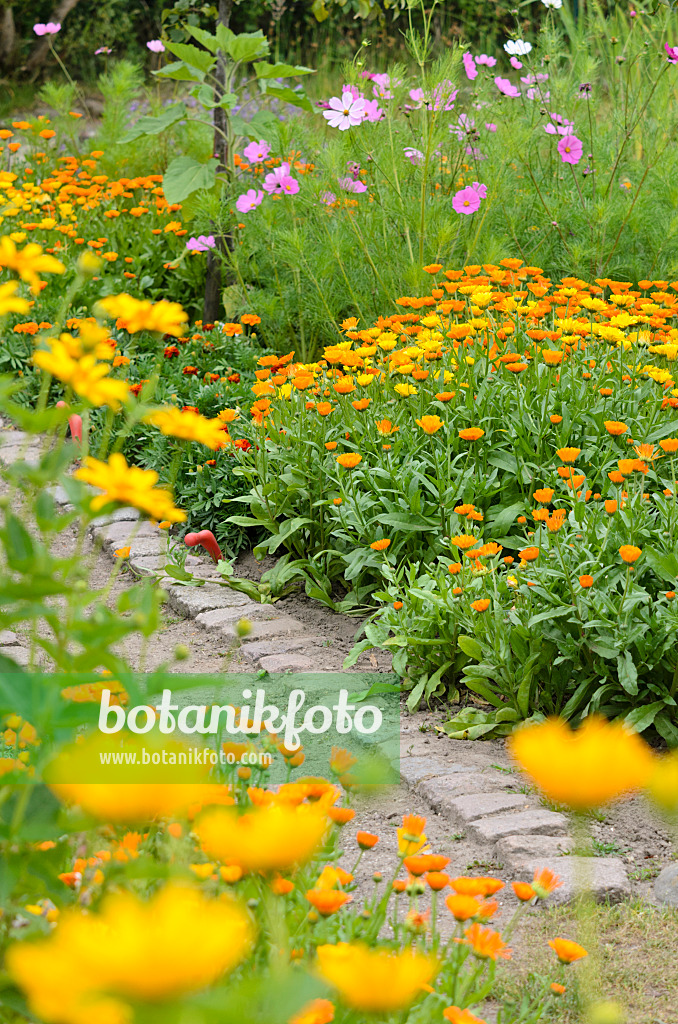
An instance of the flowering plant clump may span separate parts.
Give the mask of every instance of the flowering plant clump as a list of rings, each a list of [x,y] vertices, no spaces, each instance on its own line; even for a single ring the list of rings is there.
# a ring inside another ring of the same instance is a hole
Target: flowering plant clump
[[[383,602],[355,653],[374,645],[392,649],[396,669],[410,681],[412,707],[424,696],[467,688],[495,707],[494,713],[467,712],[453,731],[477,736],[540,710],[577,716],[596,708],[645,729],[652,725],[671,743],[678,741],[673,710],[678,692],[678,666],[672,636],[677,624],[678,522],[676,475],[678,448],[678,389],[672,372],[678,351],[678,281],[619,282],[601,277],[592,284],[572,276],[555,283],[540,269],[511,258],[445,272],[439,263],[424,268],[434,280],[428,294],[396,299],[403,312],[380,317],[371,328],[350,317],[342,325],[343,337],[313,363],[295,363],[293,355],[263,358],[252,391],[250,448],[242,457],[241,473],[251,481],[250,517],[233,517],[233,523],[266,529],[270,536],[259,551],[287,549],[311,593],[331,603],[334,580],[348,588],[342,610]]]

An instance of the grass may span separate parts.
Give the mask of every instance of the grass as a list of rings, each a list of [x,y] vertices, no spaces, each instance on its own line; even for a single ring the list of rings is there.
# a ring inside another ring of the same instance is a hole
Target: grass
[[[613,906],[601,905],[592,910],[600,951],[599,976],[595,986],[596,996],[602,1000],[615,1000],[625,1008],[627,1024],[676,1024],[678,981],[678,915],[674,910],[654,906],[640,899]],[[539,976],[553,971],[553,954],[547,944],[549,939],[559,936],[577,940],[578,930],[576,909],[569,906],[552,908],[531,916],[529,927],[522,929],[512,942],[514,951],[510,977],[505,973],[502,978],[503,994],[513,996],[518,1000],[525,990],[538,983]],[[561,1024],[574,1024],[581,1021],[581,1002],[576,985],[570,982],[565,995],[558,1005],[557,1016],[549,1018]],[[566,971],[565,981],[579,977],[584,962]]]

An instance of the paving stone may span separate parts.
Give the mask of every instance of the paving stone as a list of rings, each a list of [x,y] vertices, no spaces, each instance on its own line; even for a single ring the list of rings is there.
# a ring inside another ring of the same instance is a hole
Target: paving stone
[[[247,600],[246,603],[233,607],[219,608],[199,613],[195,618],[196,624],[207,630],[218,629],[237,623],[241,618],[246,618],[250,621],[261,621],[278,620],[283,616],[271,605],[263,605]]]
[[[511,814],[502,814],[470,823],[468,827],[468,832],[472,837],[484,842],[493,843],[508,835],[536,834],[545,835],[565,835],[567,831],[568,821],[567,817],[562,814],[541,809],[535,809]]]
[[[114,523],[125,522],[132,522],[136,521],[140,518],[140,514],[138,510],[131,508],[121,508],[107,515],[95,518],[90,524],[89,529],[89,533],[94,533]]]
[[[252,621],[248,635],[248,639],[256,640],[302,633],[306,630],[306,626],[297,620],[289,616],[281,616],[283,617],[268,621]],[[224,625],[214,630],[225,640],[232,640],[238,636],[237,627],[237,621]]]
[[[478,794],[516,791],[522,783],[519,778],[491,769],[485,772],[468,767],[451,774],[422,781],[416,787],[417,791],[430,803],[433,808],[441,813],[446,813],[452,800],[457,797]]]
[[[0,646],[6,646],[19,644],[19,639],[16,633],[10,630],[4,630],[0,630]]]
[[[678,907],[678,864],[670,864],[661,871],[655,882],[654,887],[655,895],[659,902],[674,907]]]
[[[505,866],[512,867],[523,862],[527,859],[539,859],[544,861],[559,857],[570,852],[574,846],[574,842],[569,836],[557,837],[541,835],[511,835],[500,839],[495,845],[495,855]]]
[[[62,485],[56,485],[56,486],[48,488],[48,492],[52,495],[56,504],[63,506],[71,506],[71,499]]]
[[[415,756],[411,757],[402,757],[400,764],[400,774],[404,781],[412,788],[424,780],[433,777],[440,777],[457,772],[462,772],[472,770],[462,765],[458,765],[451,763],[446,763],[435,758],[426,756]]]
[[[162,542],[162,537],[158,528],[153,526],[149,523],[143,522],[139,524],[135,521],[122,521],[113,523],[95,532],[95,537],[100,540],[104,548],[112,550],[126,546],[137,540],[152,538]]]
[[[4,656],[10,659],[20,666],[27,666],[30,659],[29,651],[27,648],[19,646],[5,647],[2,652]]]
[[[250,643],[250,638],[246,638],[243,642],[239,652],[255,661],[270,655],[285,654],[302,650],[311,641],[321,641],[325,638],[317,637],[299,637],[292,636],[273,640],[255,640]]]
[[[260,668],[270,673],[299,672],[304,672],[311,671],[314,667],[314,662],[310,659],[304,656],[293,653],[269,655],[259,659],[258,664]]]
[[[149,575],[157,572],[161,570],[167,562],[165,556],[156,556],[152,555],[138,556],[131,554],[129,560],[130,567],[141,575]],[[191,571],[194,563],[199,561],[192,556],[188,556],[186,563],[187,570]]]
[[[631,887],[625,867],[620,858],[608,858],[564,856],[553,858],[545,862],[544,859],[526,860],[513,866],[513,871],[518,880],[531,881],[536,871],[548,867],[557,874],[564,884],[549,895],[549,903],[558,904],[571,902],[576,894],[585,888],[592,892],[596,900],[606,900],[610,902],[618,902],[631,895]]]
[[[249,603],[250,599],[243,593],[221,586],[211,586],[207,585],[202,587],[191,587],[171,586],[168,592],[168,603],[173,609],[186,617],[193,618],[200,613],[223,608],[238,607]]]
[[[530,803],[524,794],[497,793],[460,796],[449,800],[447,813],[462,825],[498,814],[502,814],[509,811],[526,810],[530,809]]]

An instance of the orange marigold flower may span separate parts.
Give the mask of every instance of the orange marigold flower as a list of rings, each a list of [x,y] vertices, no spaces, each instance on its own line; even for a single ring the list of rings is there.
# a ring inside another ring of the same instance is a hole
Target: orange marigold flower
[[[556,453],[561,460],[566,463],[574,463],[581,452],[581,448],[571,447],[564,447],[559,449],[558,449]]]
[[[555,366],[562,363],[563,357],[562,351],[549,349],[542,349],[542,358],[547,365]]]
[[[353,809],[345,807],[331,807],[328,811],[328,817],[336,824],[343,825],[352,820],[355,816],[355,812]],[[294,763],[293,758],[290,763]]]
[[[370,544],[370,549],[377,551],[382,551],[388,548],[391,542],[390,539],[380,539]]]
[[[624,481],[624,475],[620,470],[616,470],[608,473],[608,477],[611,482],[615,484],[622,484]]]
[[[356,835],[356,840],[360,848],[364,850],[372,849],[378,842],[380,838],[376,835],[365,831],[358,831]]]
[[[352,452],[347,453],[343,453],[336,458],[337,463],[344,468],[349,469],[355,468],[362,460],[362,456],[358,453]]]
[[[579,576],[579,582],[582,588],[587,589],[593,586],[594,581],[593,576],[588,574],[584,574]]]
[[[562,415],[555,414],[551,414],[549,418],[551,423],[555,425],[561,423],[563,419]]]
[[[549,940],[549,946],[553,949],[561,963],[568,965],[587,956],[588,952],[580,945],[573,941],[559,938],[553,940]]]
[[[534,889],[529,883],[521,882],[512,882],[512,887],[515,894],[520,901],[524,902],[528,902],[537,895]]]
[[[352,900],[352,896],[339,890],[325,889],[316,890],[312,889],[305,894],[308,901],[318,912],[321,916],[326,917],[330,916],[338,911],[344,905]]]
[[[552,499],[555,491],[551,488],[539,488],[534,493],[535,500],[543,504],[548,504]]]
[[[458,535],[450,539],[451,544],[463,550],[467,550],[475,545],[477,541],[476,537],[472,535]]]
[[[388,436],[398,431],[400,428],[392,423],[389,419],[383,419],[376,422],[376,426],[379,433],[383,435]]]
[[[456,562],[448,565],[448,572],[452,575],[456,575],[462,571],[462,565],[460,562]]]
[[[316,412],[321,416],[324,417],[330,414],[333,408],[330,402],[318,402],[315,407]]]
[[[480,439],[485,434],[484,430],[477,428],[466,428],[458,431],[459,436],[462,440],[473,441]]]
[[[426,882],[433,891],[440,891],[449,885],[449,875],[441,871],[429,871],[426,876]]]
[[[426,433],[430,435],[435,433],[444,425],[442,420],[436,415],[427,415],[415,420],[416,424]]]
[[[403,606],[403,602],[401,601],[395,601],[394,600],[393,605],[394,610],[399,611]]]
[[[486,1024],[486,1022],[472,1014],[468,1009],[461,1009],[455,1006],[449,1006],[443,1010],[443,1017],[452,1024]]]
[[[633,545],[622,545],[619,549],[620,556],[625,563],[632,564],[641,556],[642,552],[641,548]]]
[[[544,899],[552,892],[563,885],[562,880],[553,872],[548,868],[544,868],[535,872],[533,879],[532,886],[539,898]]]
[[[618,508],[618,504],[617,500],[613,499],[608,499],[604,501],[604,506],[606,513],[610,514],[614,514]]]
[[[673,454],[678,452],[678,438],[667,438],[658,442],[663,451],[668,454]]]
[[[613,436],[620,436],[627,432],[628,427],[625,423],[618,421],[604,421],[604,425],[608,433]]]
[[[442,855],[432,854],[418,854],[405,858],[404,865],[410,873],[415,876],[419,876],[424,874],[429,871],[442,871],[449,863],[449,858]]]
[[[500,880],[492,877],[480,877],[460,876],[451,880],[451,885],[454,890],[461,895],[481,896],[485,897],[493,895],[504,887],[504,883]]]
[[[241,324],[247,325],[254,326],[261,323],[261,319],[258,315],[254,314],[244,314],[241,318]]]
[[[618,462],[618,471],[624,476],[628,476],[634,471],[637,460],[635,459],[620,459]]]
[[[478,613],[485,612],[489,608],[490,604],[490,599],[479,599],[471,603],[471,607]]]
[[[442,268],[442,264],[434,263],[423,267],[424,271],[428,273],[433,275],[438,273]]]
[[[563,985],[559,983],[553,982],[550,986],[551,991],[552,991],[556,994],[561,995],[565,993],[566,989]]]
[[[437,401],[440,401],[445,403],[450,401],[456,394],[456,390],[451,392],[442,392],[438,393],[434,396]]]
[[[480,902],[474,896],[455,894],[447,897],[445,901],[447,908],[453,915],[457,921],[466,921],[476,916],[480,908]]]
[[[313,1000],[308,1003],[297,1013],[289,1020],[289,1024],[330,1024],[334,1019],[334,1005],[327,999],[319,998]]]
[[[469,945],[478,959],[491,959],[495,962],[498,958],[511,959],[511,951],[506,945],[498,932],[489,927],[484,927],[475,922],[465,933],[464,944]]]
[[[522,560],[527,561],[533,561],[537,559],[541,550],[535,546],[531,546],[526,548],[519,551],[519,556]]]

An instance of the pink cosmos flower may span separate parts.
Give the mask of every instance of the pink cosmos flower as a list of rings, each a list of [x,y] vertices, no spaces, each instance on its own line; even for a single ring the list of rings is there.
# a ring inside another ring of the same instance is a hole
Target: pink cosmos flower
[[[477,182],[473,182],[472,186],[469,186],[474,189],[478,195],[480,199],[486,198],[487,194],[487,186],[483,184]]]
[[[94,55],[109,54],[113,52],[112,49],[106,46],[103,46],[98,48],[98,49],[94,51]]]
[[[370,101],[364,100],[363,116],[365,121],[373,123],[381,120],[384,115],[384,111],[380,108],[377,98]]]
[[[670,46],[667,42],[665,45],[665,50],[667,54],[667,59],[670,63],[674,64],[678,64],[678,46]]]
[[[573,165],[578,163],[581,159],[583,151],[583,142],[573,135],[565,135],[558,144],[557,148],[563,162],[568,163]]]
[[[186,248],[190,251],[204,252],[216,247],[215,239],[213,235],[206,236],[201,235],[196,238],[192,236],[186,243]]]
[[[334,193],[327,191],[320,194],[320,201],[325,205],[329,206],[336,202],[337,197]]]
[[[514,56],[510,56],[510,63],[513,68],[519,71],[523,66],[522,62]]]
[[[466,74],[469,80],[474,80],[478,75],[476,63],[472,55],[468,52],[465,51],[462,58]]]
[[[280,191],[285,194],[295,194],[299,192],[300,188],[298,180],[289,175],[282,179]]]
[[[60,31],[61,27],[61,23],[47,22],[49,23],[38,23],[33,26],[33,31],[37,36],[54,35]]]
[[[477,64],[482,65],[489,67],[494,67],[497,62],[496,58],[485,54],[482,54],[475,58]]]
[[[263,139],[258,142],[251,142],[243,149],[243,155],[246,161],[250,163],[260,163],[267,159],[271,151],[270,147]]]
[[[284,192],[289,193],[298,192],[298,182],[290,176],[290,167],[289,163],[285,162],[265,176],[263,187],[266,192],[270,194],[276,193],[280,194]],[[290,188],[290,181],[297,183],[297,188]]]
[[[365,100],[360,98],[355,98],[351,91],[344,89],[341,98],[333,97],[329,100],[329,109],[323,112],[323,116],[328,122],[331,127],[344,131],[360,124],[364,118]]]
[[[481,202],[481,197],[474,187],[468,187],[459,191],[453,196],[452,203],[453,208],[457,213],[467,215],[473,214],[479,209]]]
[[[424,159],[424,153],[415,148],[411,147],[404,147],[404,156],[414,165],[420,165]]]
[[[494,82],[501,93],[512,98],[517,98],[521,95],[519,90],[513,85],[509,79],[499,77],[495,77]]]
[[[146,43],[147,48],[154,53],[160,53],[165,52],[165,48],[163,43],[159,40],[151,40]]]
[[[360,194],[367,191],[367,185],[361,181],[348,177],[345,177],[338,179],[338,186],[345,191],[356,194]]]
[[[492,132],[496,132],[497,130],[497,125],[493,123],[485,123],[485,127],[487,131]]]
[[[243,214],[251,211],[262,203],[264,196],[264,191],[254,189],[250,189],[245,193],[241,194],[236,201],[236,209]]]

